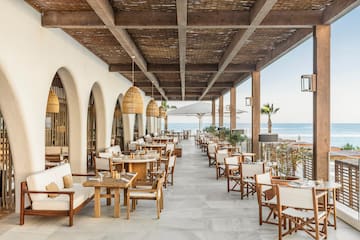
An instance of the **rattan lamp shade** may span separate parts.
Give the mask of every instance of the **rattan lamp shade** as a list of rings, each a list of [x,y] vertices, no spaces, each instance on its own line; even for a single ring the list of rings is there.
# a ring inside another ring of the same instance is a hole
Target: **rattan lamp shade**
[[[49,93],[48,98],[46,112],[49,113],[59,113],[59,100],[55,92],[51,89]]]
[[[160,118],[164,118],[165,120],[166,116],[166,109],[162,106],[160,106],[159,109],[159,116]]]
[[[143,112],[143,102],[142,97],[138,88],[134,86],[133,86],[129,88],[125,94],[122,105],[123,107],[123,113],[126,114],[142,114]]]
[[[153,98],[152,101],[151,99],[147,106],[146,112],[146,116],[149,117],[159,117],[159,107],[158,107],[156,102]]]

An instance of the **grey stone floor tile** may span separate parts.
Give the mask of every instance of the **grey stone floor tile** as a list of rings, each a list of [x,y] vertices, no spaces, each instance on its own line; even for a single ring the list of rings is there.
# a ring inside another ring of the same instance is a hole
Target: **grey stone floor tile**
[[[164,209],[159,220],[156,217],[155,203],[151,201],[139,201],[136,210],[131,213],[130,221],[126,219],[126,207],[121,205],[121,215],[119,219],[113,218],[113,206],[105,206],[105,200],[102,201],[101,218],[93,218],[93,202],[85,207],[74,219],[74,227],[68,227],[68,217],[49,217],[25,216],[25,226],[19,226],[19,214],[13,214],[0,220],[0,240],[27,239],[34,239],[38,240],[47,239],[56,240],[71,239],[82,240],[88,239],[105,240],[110,239],[145,240],[188,240],[228,240],[244,239],[249,240],[272,240],[277,239],[277,229],[276,225],[263,224],[261,227],[258,223],[258,209],[256,195],[241,200],[238,192],[227,192],[225,178],[216,180],[214,167],[209,168],[207,156],[194,146],[194,140],[182,141],[183,149],[183,157],[177,159],[176,165],[174,186],[169,186],[164,191],[165,198]],[[339,225],[337,230],[329,228],[329,240],[360,240],[360,233],[338,219]],[[302,232],[284,238],[284,240],[311,239]]]

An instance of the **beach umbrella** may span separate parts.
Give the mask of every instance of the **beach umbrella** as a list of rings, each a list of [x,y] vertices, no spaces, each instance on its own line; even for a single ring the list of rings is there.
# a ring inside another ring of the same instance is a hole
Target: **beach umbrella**
[[[169,117],[170,116],[194,116],[198,118],[199,122],[199,130],[203,129],[202,128],[202,119],[204,116],[211,115],[212,111],[212,104],[208,102],[204,102],[200,101],[193,104],[187,105],[168,112]],[[241,110],[237,110],[237,113],[242,113],[246,111]],[[224,112],[225,115],[228,112]]]
[[[174,110],[168,112],[168,115],[171,116],[194,116],[198,118],[199,122],[199,130],[201,130],[203,116],[208,115],[210,115],[212,112],[212,108],[211,103],[198,101],[199,102],[181,107]]]

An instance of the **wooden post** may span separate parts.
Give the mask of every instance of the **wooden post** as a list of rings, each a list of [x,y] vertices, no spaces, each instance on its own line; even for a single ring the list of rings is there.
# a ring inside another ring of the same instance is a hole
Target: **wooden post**
[[[236,129],[236,88],[234,87],[233,86],[230,90],[230,129]]]
[[[252,152],[256,154],[256,159],[260,159],[259,152],[259,144],[260,124],[260,72],[256,71],[257,72],[252,72]]]
[[[216,124],[216,118],[215,120],[216,112],[215,99],[213,99],[212,102],[212,126],[215,126]]]
[[[313,35],[314,39],[314,45],[313,49],[314,53],[314,73],[317,77],[316,90],[313,94],[313,139],[314,137],[313,146],[313,175],[314,179],[319,179],[328,180],[329,170],[329,165],[328,154],[330,150],[330,25],[318,25],[314,27]]]
[[[223,127],[223,121],[224,109],[224,105],[223,96],[222,94],[219,98],[219,127]]]

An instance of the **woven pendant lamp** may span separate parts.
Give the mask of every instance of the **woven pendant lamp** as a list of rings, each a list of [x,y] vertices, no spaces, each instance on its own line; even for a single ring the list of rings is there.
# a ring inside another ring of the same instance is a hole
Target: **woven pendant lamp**
[[[146,116],[149,117],[159,117],[159,109],[156,102],[153,98],[153,83],[152,85],[152,98],[148,104],[147,107],[146,112]]]
[[[166,109],[162,106],[160,106],[159,109],[159,117],[165,119],[167,114],[166,111]]]
[[[46,112],[49,113],[59,113],[59,101],[58,97],[54,91],[55,90],[50,89],[50,91],[48,97]]]
[[[123,107],[123,113],[126,114],[142,114],[143,112],[143,100],[140,91],[137,87],[133,86],[127,90],[127,91],[124,96],[122,105]],[[132,56],[132,75],[133,85],[134,83],[134,56]]]
[[[146,116],[148,117],[159,117],[159,109],[155,100],[153,99],[152,98],[147,106],[146,112]]]

